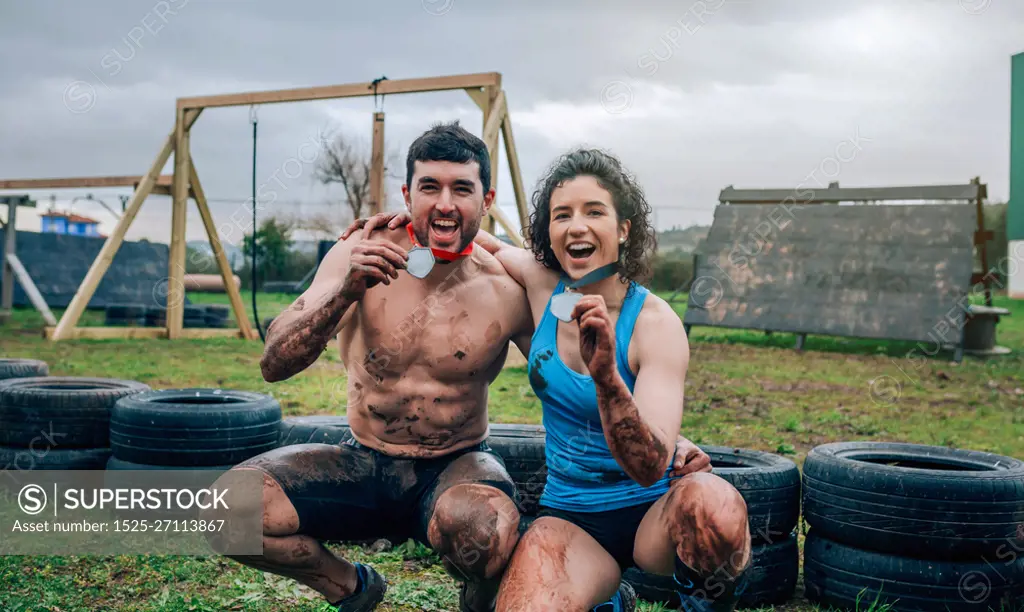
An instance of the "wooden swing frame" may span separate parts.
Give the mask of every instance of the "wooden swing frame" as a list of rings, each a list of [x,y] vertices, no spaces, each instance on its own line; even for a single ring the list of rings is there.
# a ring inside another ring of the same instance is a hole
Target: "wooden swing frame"
[[[0,181],[0,189],[66,188],[133,185],[135,189],[118,224],[107,239],[57,325],[46,328],[45,335],[49,340],[129,338],[191,338],[236,337],[255,340],[260,337],[251,325],[222,246],[190,152],[190,130],[204,109],[358,97],[456,90],[463,89],[483,112],[482,139],[487,145],[492,171],[492,187],[496,189],[499,157],[499,137],[503,136],[521,226],[525,229],[528,224],[527,205],[505,92],[501,89],[501,73],[483,73],[398,80],[379,80],[374,82],[181,98],[177,99],[174,130],[167,136],[159,153],[146,174],[139,177],[92,177],[69,179],[36,179]],[[80,318],[112,261],[147,196],[152,193],[172,195],[171,239],[169,257],[166,327],[77,327]],[[185,233],[188,198],[195,200],[239,327],[234,329],[184,329],[183,324],[185,287],[184,283],[186,248]],[[382,210],[383,178],[383,113],[373,113],[373,152],[371,168],[372,213]],[[496,203],[482,226],[493,233],[495,220],[502,225],[511,240],[520,247],[524,244]],[[174,157],[173,175],[159,175],[173,153]]]

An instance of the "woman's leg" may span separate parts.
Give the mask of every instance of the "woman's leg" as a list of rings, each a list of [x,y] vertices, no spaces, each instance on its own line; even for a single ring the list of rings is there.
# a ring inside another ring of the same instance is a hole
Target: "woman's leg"
[[[659,575],[677,575],[677,559],[697,575],[693,590],[711,601],[728,593],[730,585],[751,563],[751,543],[746,504],[741,495],[733,486],[719,476],[708,473],[694,473],[673,482],[669,491],[649,509],[638,529],[634,547],[634,560],[641,569]]]
[[[608,552],[580,527],[559,518],[546,516],[537,519],[522,537],[508,565],[500,586],[496,612],[585,612],[610,599],[617,591],[621,577],[619,566]]]

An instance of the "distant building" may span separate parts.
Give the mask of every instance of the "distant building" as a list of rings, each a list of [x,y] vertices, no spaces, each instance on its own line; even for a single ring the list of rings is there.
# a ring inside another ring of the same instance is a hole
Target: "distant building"
[[[71,213],[52,211],[39,216],[41,217],[41,233],[53,233],[83,236],[101,237],[98,228],[99,221],[91,218]]]

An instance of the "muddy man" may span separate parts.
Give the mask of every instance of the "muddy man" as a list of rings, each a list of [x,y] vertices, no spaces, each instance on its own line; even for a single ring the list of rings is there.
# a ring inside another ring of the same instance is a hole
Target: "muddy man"
[[[347,371],[348,413],[352,438],[338,445],[308,444],[281,447],[235,467],[263,472],[263,556],[233,558],[246,565],[294,579],[320,592],[338,611],[374,610],[383,598],[388,584],[373,568],[336,557],[321,544],[322,540],[417,539],[436,550],[449,572],[461,581],[460,610],[477,612],[493,609],[499,580],[517,542],[520,516],[516,489],[501,460],[484,442],[488,434],[487,387],[502,370],[510,339],[527,355],[533,326],[525,291],[486,250],[473,248],[473,240],[495,197],[486,145],[456,123],[434,127],[418,138],[409,149],[403,196],[413,221],[408,229],[363,231],[337,243],[323,260],[311,285],[269,328],[260,368],[267,382],[284,381],[311,366],[336,336]],[[411,270],[410,250],[430,253]]]

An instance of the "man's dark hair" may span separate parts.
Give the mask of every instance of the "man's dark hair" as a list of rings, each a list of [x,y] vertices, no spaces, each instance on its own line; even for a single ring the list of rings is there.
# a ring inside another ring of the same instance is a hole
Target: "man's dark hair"
[[[566,182],[581,176],[593,176],[601,187],[610,192],[618,221],[629,220],[631,224],[625,243],[619,246],[619,274],[626,280],[644,281],[650,274],[650,259],[656,248],[656,233],[652,221],[653,211],[636,179],[625,169],[617,158],[605,152],[594,149],[576,149],[563,155],[554,162],[540,181],[532,197],[532,208],[527,242],[537,261],[561,274],[563,270],[552,249],[549,232],[551,196],[554,190]]]
[[[440,161],[460,163],[478,162],[480,179],[485,193],[490,189],[491,175],[490,160],[486,145],[483,141],[460,126],[457,120],[451,123],[435,125],[415,140],[410,147],[407,156],[407,173],[406,184],[411,190],[415,161]]]

